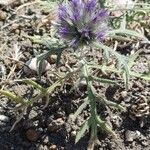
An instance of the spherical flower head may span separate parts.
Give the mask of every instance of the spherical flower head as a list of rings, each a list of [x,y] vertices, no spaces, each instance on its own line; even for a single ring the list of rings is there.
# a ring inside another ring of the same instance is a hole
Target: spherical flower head
[[[88,0],[85,2],[81,0],[72,0],[65,5],[61,5],[59,6],[58,15],[59,19],[58,24],[58,33],[62,39],[66,41],[69,45],[71,47],[76,49],[81,46],[85,45],[89,45],[92,42],[96,40],[101,41],[104,39],[107,29],[108,12],[104,9],[100,9],[100,7],[98,4],[97,0]]]

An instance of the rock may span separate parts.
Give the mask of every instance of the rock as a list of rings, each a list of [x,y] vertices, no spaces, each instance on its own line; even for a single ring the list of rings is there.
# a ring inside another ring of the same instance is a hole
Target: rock
[[[7,13],[1,10],[0,11],[0,21],[3,20],[5,20],[7,17]]]
[[[57,150],[57,146],[55,145],[53,145],[49,147],[49,150]]]
[[[33,142],[37,141],[37,140],[39,137],[38,133],[33,129],[28,129],[26,132],[26,137],[29,141]]]
[[[149,145],[147,141],[143,141],[140,143],[144,146],[148,146]]]
[[[57,120],[53,120],[50,124],[49,122],[48,129],[48,131],[53,132],[58,131],[56,130],[60,129],[60,127],[64,124],[64,120],[63,122],[62,118],[58,118]]]
[[[37,58],[35,58],[37,57],[33,58],[30,60],[26,62],[26,64],[23,69],[24,73],[28,74],[26,75],[34,74],[38,72],[37,63]],[[51,66],[50,65],[46,60],[43,60],[41,69],[41,73],[43,73],[48,70],[49,70]]]
[[[11,30],[13,31],[19,28],[19,24],[15,23],[11,25]]]
[[[72,131],[71,134],[72,137],[75,137],[77,133],[76,131]]]
[[[57,59],[57,55],[50,55],[49,59],[49,63],[52,64],[56,63]]]
[[[47,135],[43,137],[43,142],[44,144],[48,144],[49,142],[49,137]]]
[[[9,117],[8,117],[4,115],[0,115],[0,121],[5,122],[5,123],[10,121]]]
[[[48,150],[48,147],[45,145],[40,145],[38,149],[39,150]]]
[[[124,98],[128,97],[127,96],[127,91],[122,91],[121,93],[121,97]]]
[[[125,133],[125,138],[126,142],[133,142],[133,141],[136,137],[135,138],[135,133],[133,131],[127,130]]]
[[[32,109],[29,114],[29,119],[32,119],[38,116],[38,113],[34,110]]]

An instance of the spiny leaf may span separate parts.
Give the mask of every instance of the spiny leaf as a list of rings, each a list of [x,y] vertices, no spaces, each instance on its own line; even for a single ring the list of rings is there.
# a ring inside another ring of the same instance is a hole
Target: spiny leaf
[[[128,59],[128,65],[130,69],[133,65],[134,65],[135,61],[139,56],[139,54],[144,50],[139,50],[135,53],[130,55]]]
[[[89,129],[92,123],[91,118],[89,119],[82,124],[84,125],[81,126],[79,131],[76,136],[75,143],[77,143],[84,135],[87,129],[88,130]]]
[[[84,109],[86,108],[89,103],[89,102],[88,98],[85,98],[84,103],[82,103],[75,113],[72,115],[71,114],[71,119],[74,121],[77,117],[83,110]]]
[[[96,98],[97,101],[98,99],[98,101],[106,104],[107,106],[112,107],[118,109],[122,111],[125,111],[125,108],[119,104],[116,103],[108,100],[103,96],[101,96],[97,94],[95,94]]]
[[[118,34],[125,35],[127,35],[137,37],[140,39],[142,39],[148,41],[148,39],[143,35],[135,31],[127,29],[121,30],[123,29],[117,29],[115,30],[110,31],[107,33],[111,36]]]
[[[115,138],[116,136],[116,134],[115,134],[110,126],[97,115],[96,118],[97,123],[98,123],[102,130],[105,130],[108,134],[111,133]]]
[[[127,89],[128,87],[129,80],[130,76],[130,73],[127,62],[127,58],[124,56],[115,51],[109,47],[101,43],[96,43],[95,41],[94,45],[98,48],[102,48],[104,51],[108,51],[111,55],[113,55],[117,58],[118,62],[118,68],[123,70],[124,72],[124,76],[123,74],[125,81],[125,85]]]

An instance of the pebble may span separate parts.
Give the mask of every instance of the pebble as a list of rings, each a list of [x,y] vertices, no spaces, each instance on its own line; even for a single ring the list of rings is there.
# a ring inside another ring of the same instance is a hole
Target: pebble
[[[9,117],[8,117],[4,115],[0,115],[0,121],[5,122],[5,123],[10,121]]]
[[[3,20],[5,20],[7,17],[7,13],[1,10],[0,11],[0,21]]]
[[[133,142],[133,141],[136,137],[135,138],[135,133],[133,131],[127,130],[125,133],[125,138],[126,142]]]
[[[72,137],[75,137],[77,133],[76,131],[72,131],[71,134]]]
[[[32,109],[29,114],[29,119],[32,119],[38,116],[38,113],[34,110]]]
[[[48,144],[49,142],[49,136],[44,136],[43,138],[43,142],[44,144]]]
[[[127,91],[122,91],[121,93],[121,97],[124,98],[128,97],[127,96]]]
[[[13,31],[19,28],[19,24],[15,23],[13,25],[12,23],[11,30]]]
[[[57,146],[55,145],[53,145],[49,147],[49,150],[57,150]]]
[[[53,120],[53,121],[49,123],[48,127],[48,131],[53,132],[57,131],[64,123],[63,119],[61,118],[56,119],[58,120]]]
[[[49,63],[52,64],[56,63],[57,59],[57,55],[50,55],[49,59]]]
[[[48,147],[45,145],[40,145],[38,149],[39,150],[48,150]]]
[[[37,141],[37,140],[39,137],[38,133],[33,129],[28,129],[26,132],[26,137],[29,141],[33,142]]]
[[[30,60],[26,62],[26,64],[23,69],[24,73],[26,73],[28,75],[33,74],[38,72],[37,63],[37,58],[34,58],[30,59]],[[48,70],[49,70],[51,66],[50,65],[46,60],[43,60],[41,70],[42,74],[43,73]]]

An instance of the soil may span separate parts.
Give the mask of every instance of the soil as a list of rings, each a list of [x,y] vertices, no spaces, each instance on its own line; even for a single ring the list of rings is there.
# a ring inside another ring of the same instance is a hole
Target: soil
[[[87,92],[83,89],[79,92],[78,90],[70,91],[72,85],[68,84],[61,89],[58,88],[50,97],[50,104],[43,110],[45,103],[44,99],[40,100],[27,110],[27,112],[21,120],[10,133],[10,130],[21,112],[16,110],[16,104],[3,96],[0,96],[0,150],[86,150],[87,148],[89,137],[89,132],[75,145],[75,136],[80,126],[89,115],[89,108],[86,108],[83,113],[79,116],[75,122],[72,122],[69,118],[70,114],[74,113],[83,101]],[[116,139],[100,130],[99,129],[98,136],[101,144],[94,148],[97,150],[150,150],[150,86],[149,82],[135,78],[130,81],[130,87],[128,91],[126,91],[123,84],[116,86],[105,86],[105,88],[97,87],[97,90],[102,93],[102,91],[109,100],[122,104],[127,110],[126,112],[119,112],[109,108],[105,108],[102,104],[97,104],[98,112],[102,117],[113,129],[117,136]],[[25,1],[18,0],[9,5],[0,5],[0,76],[1,88],[7,89],[27,98],[30,98],[39,92],[27,85],[22,83],[13,82],[2,84],[2,78],[7,78],[9,73],[13,69],[13,65],[17,63],[8,58],[12,52],[15,44],[17,43],[20,48],[23,55],[20,61],[25,63],[30,59],[34,57],[39,53],[45,50],[45,47],[39,44],[34,43],[25,36],[28,35],[39,35],[50,34],[51,23],[49,19],[46,23],[41,22],[43,19],[48,17],[49,13],[44,11],[37,4],[31,4],[27,6],[21,7],[24,3],[33,1],[23,0]],[[145,53],[139,58],[133,69],[138,72],[144,72],[148,71],[148,67],[147,63],[150,59],[150,46],[148,45],[140,44],[138,50],[145,49]],[[37,74],[33,73],[29,74],[25,74],[23,70],[23,66],[20,62],[9,77],[10,80],[21,79],[26,77],[31,78],[36,78]],[[51,75],[52,71],[55,67],[55,64],[51,63],[51,69],[42,75],[41,81],[37,79],[35,80],[43,86],[47,87],[51,84],[52,78],[48,75]],[[127,49],[127,53],[133,50],[131,45]],[[64,65],[61,70],[65,69]],[[20,9],[16,11],[19,7]]]

